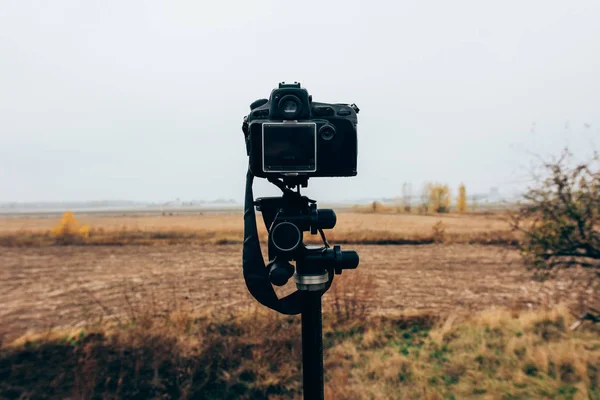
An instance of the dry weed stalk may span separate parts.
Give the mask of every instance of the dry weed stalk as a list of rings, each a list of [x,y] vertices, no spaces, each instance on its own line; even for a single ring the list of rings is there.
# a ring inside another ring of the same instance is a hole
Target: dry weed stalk
[[[324,312],[331,312],[337,322],[358,321],[367,317],[372,309],[372,299],[376,297],[377,286],[374,277],[370,274],[360,269],[347,271],[341,275],[336,276],[331,287],[324,297]]]

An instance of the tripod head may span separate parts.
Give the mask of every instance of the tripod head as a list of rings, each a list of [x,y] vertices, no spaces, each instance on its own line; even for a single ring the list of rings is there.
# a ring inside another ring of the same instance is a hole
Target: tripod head
[[[301,180],[296,177],[268,180],[282,190],[282,196],[259,198],[254,202],[252,190],[253,174],[249,171],[247,177],[244,222],[244,275],[248,289],[257,300],[268,307],[285,314],[298,314],[301,310],[299,291],[326,291],[331,285],[335,274],[341,274],[343,269],[355,269],[359,263],[358,254],[354,251],[344,251],[338,246],[331,247],[325,237],[324,229],[333,229],[338,218],[332,209],[317,209],[316,201],[300,194],[300,186],[306,187],[308,179]],[[268,232],[268,265],[264,264],[258,239],[254,206],[262,213],[264,222]],[[271,285],[284,286],[293,275],[298,291],[282,299],[278,299]],[[314,235],[320,233],[323,243],[321,247],[306,246],[303,241],[304,231]],[[295,261],[295,269],[290,261]]]

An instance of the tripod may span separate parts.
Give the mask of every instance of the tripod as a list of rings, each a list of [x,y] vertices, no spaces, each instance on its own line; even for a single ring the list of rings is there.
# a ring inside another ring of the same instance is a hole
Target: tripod
[[[295,178],[269,179],[284,192],[281,197],[260,198],[254,201],[252,190],[253,175],[248,171],[245,198],[243,268],[246,285],[253,296],[262,304],[284,314],[302,314],[302,360],[304,399],[324,399],[324,389],[322,327],[322,296],[331,286],[335,274],[341,274],[343,269],[355,269],[359,263],[358,254],[354,251],[344,251],[338,246],[331,247],[325,238],[324,229],[333,229],[337,220],[335,211],[327,209],[317,210],[316,201],[300,194],[300,187],[307,187],[308,179]],[[265,266],[261,253],[256,224],[254,205],[262,213],[265,225],[269,233],[268,242],[269,263]],[[281,299],[277,297],[271,285],[284,286],[292,276],[298,290],[290,295]],[[324,245],[315,247],[306,246],[303,241],[303,232],[320,233]],[[295,268],[289,261],[295,261]]]

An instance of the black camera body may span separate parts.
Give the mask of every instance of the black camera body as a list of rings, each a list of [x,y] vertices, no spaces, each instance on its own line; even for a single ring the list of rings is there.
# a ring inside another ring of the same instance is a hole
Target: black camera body
[[[268,99],[257,100],[250,105],[251,111],[244,119],[243,128],[250,168],[254,176],[266,178],[309,177],[332,177],[353,176],[357,175],[357,115],[359,111],[357,105],[318,103],[313,101],[307,90],[298,83],[290,84],[280,83],[278,88],[274,89]]]

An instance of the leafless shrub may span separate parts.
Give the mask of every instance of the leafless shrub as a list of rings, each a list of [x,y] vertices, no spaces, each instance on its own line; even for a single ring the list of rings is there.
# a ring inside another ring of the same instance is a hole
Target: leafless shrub
[[[600,269],[600,172],[598,168],[599,158],[597,153],[591,162],[571,166],[572,154],[565,150],[559,159],[543,164],[544,176],[538,177],[535,185],[529,189],[525,195],[525,201],[521,204],[519,210],[512,217],[511,224],[513,229],[520,232],[525,236],[520,247],[528,266],[540,270],[551,270],[557,268],[566,268],[577,265],[587,268]]]
[[[566,148],[559,158],[542,164],[542,173],[534,177],[536,182],[526,193],[518,211],[512,214],[510,221],[512,229],[521,234],[520,250],[527,267],[535,271],[538,276],[545,277],[561,269],[582,268],[592,271],[590,283],[581,289],[580,298],[591,298],[597,302],[600,276],[600,159],[597,153],[587,162],[575,163],[573,155]]]

